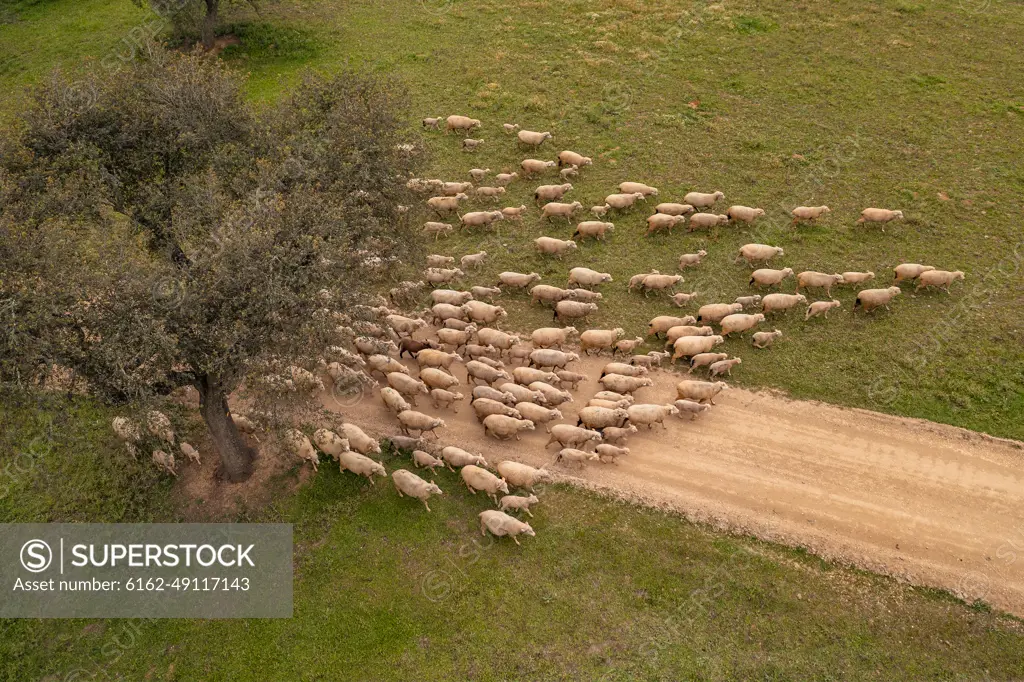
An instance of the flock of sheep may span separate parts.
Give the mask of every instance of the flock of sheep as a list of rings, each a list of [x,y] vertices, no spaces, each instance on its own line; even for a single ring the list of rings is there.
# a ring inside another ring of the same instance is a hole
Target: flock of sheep
[[[613,281],[611,275],[580,266],[570,270],[565,288],[540,283],[538,273],[502,272],[494,285],[444,289],[487,260],[487,252],[463,255],[456,268],[453,256],[428,255],[422,281],[399,283],[377,307],[361,307],[343,316],[338,332],[347,345],[328,347],[318,366],[338,386],[377,384],[376,375],[381,376],[380,398],[394,415],[401,433],[388,438],[396,450],[409,453],[415,468],[456,468],[470,492],[485,491],[499,508],[480,513],[481,532],[503,536],[534,535],[532,527],[505,512],[528,510],[537,500],[532,487],[549,476],[548,471],[507,460],[492,467],[482,455],[438,443],[436,431],[446,427],[443,419],[415,410],[417,398],[428,397],[434,408],[458,410],[458,403],[467,399],[487,437],[518,440],[541,423],[550,435],[546,445],[559,448],[554,463],[612,462],[630,452],[625,441],[641,427],[663,426],[668,416],[697,418],[728,385],[719,379],[743,360],[713,351],[728,335],[755,330],[770,315],[806,303],[805,319],[828,313],[841,304],[837,300],[809,301],[800,290],[821,289],[830,298],[832,286],[868,282],[874,272],[827,273],[763,267],[752,271],[748,284],[771,289],[795,274],[796,292],[742,296],[732,302],[701,305],[694,316],[660,315],[651,320],[646,335],[666,339],[665,351],[637,352],[645,337],[626,338],[623,328],[578,330],[573,326],[537,328],[526,339],[498,328],[507,311],[491,301],[509,290],[529,290],[532,302],[553,306],[554,319],[562,323],[586,322],[603,297],[592,289]],[[525,159],[520,171],[495,175],[493,187],[480,185],[492,171],[484,167],[470,170],[471,182],[410,179],[407,187],[427,195],[426,208],[441,218],[455,214],[470,197],[498,202],[512,182],[557,170],[563,183],[538,186],[533,193],[545,220],[563,218],[570,223],[582,204],[560,201],[574,188],[567,180],[577,177],[593,160],[567,149],[552,160]],[[285,432],[286,448],[317,469],[320,451],[339,461],[340,468],[369,478],[387,475],[383,465],[370,457],[381,452],[380,444],[354,424],[343,423],[337,432],[321,428],[310,437],[295,428]],[[732,223],[751,224],[765,214],[762,209],[736,205],[720,215],[709,212],[724,196],[722,192],[689,192],[680,203],[659,203],[647,220],[647,235],[685,225],[690,232]],[[658,189],[639,182],[624,182],[601,205],[590,208],[596,219],[579,222],[570,240],[544,236],[534,240],[537,252],[557,258],[579,247],[575,239],[604,239],[616,226],[601,219],[658,195]],[[853,309],[888,308],[902,281],[917,281],[917,287],[948,287],[965,274],[907,262],[896,267],[892,287],[860,290]],[[677,384],[675,400],[663,403],[636,403],[635,393],[654,384],[648,372],[668,358],[689,360],[688,374],[706,367],[708,380],[685,379]],[[571,369],[581,354],[612,354],[597,380],[600,388],[578,412],[576,423],[564,423],[559,406],[575,401],[572,393],[590,377]],[[654,270],[631,277],[627,288],[646,294],[665,292],[676,307],[692,305],[696,294],[673,291],[684,278]],[[485,227],[501,220],[521,221],[526,205],[458,214],[460,228]],[[390,475],[399,494],[426,501],[441,488],[410,471],[401,468]],[[756,267],[784,254],[782,247],[749,243],[739,249],[736,260]],[[292,366],[283,381],[290,390],[323,391],[322,379],[308,370]],[[466,133],[480,127],[480,121],[462,116],[423,119],[423,127]],[[552,139],[551,133],[521,130],[517,124],[503,124],[504,131],[532,149]],[[900,210],[865,208],[857,223],[884,223],[904,218]],[[801,206],[792,210],[794,223],[820,219],[830,208]],[[138,441],[138,427],[119,417],[114,430],[130,446]],[[753,347],[767,348],[783,333],[777,330],[753,332]],[[429,221],[422,230],[436,239],[458,228],[450,223]],[[679,270],[700,266],[705,250],[679,256]],[[411,314],[396,310],[412,307],[429,284],[431,307]],[[170,424],[150,413],[149,431],[165,440]],[[174,455],[156,449],[153,461],[174,474]],[[246,416],[231,414],[240,431],[253,434],[257,428]],[[475,152],[485,141],[466,137],[461,148]],[[407,354],[416,361],[416,376],[400,359]],[[196,449],[182,443],[182,453],[198,462]],[[455,376],[455,365],[464,366],[465,379]],[[531,494],[511,495],[510,486]],[[470,395],[456,390],[465,383]],[[575,342],[580,353],[566,349]]]

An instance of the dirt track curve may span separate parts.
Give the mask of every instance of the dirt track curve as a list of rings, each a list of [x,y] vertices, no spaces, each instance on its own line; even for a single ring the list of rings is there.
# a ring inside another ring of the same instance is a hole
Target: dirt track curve
[[[459,414],[432,408],[429,399],[421,398],[416,409],[445,418],[447,427],[439,430],[441,442],[484,453],[492,464],[507,458],[549,468],[588,485],[610,490],[653,505],[675,509],[693,518],[789,545],[805,547],[819,555],[921,584],[946,588],[969,600],[979,598],[1017,615],[1024,615],[1024,556],[1024,498],[1024,444],[1001,440],[940,424],[731,389],[716,398],[716,406],[694,421],[671,418],[666,429],[643,430],[629,438],[631,453],[617,464],[589,464],[584,470],[551,466],[556,448],[544,449],[544,428],[524,435],[522,442],[500,442],[485,437],[467,403],[459,403]],[[339,406],[327,395],[324,404],[378,435],[397,433],[397,420],[387,412],[375,390],[355,405]],[[656,371],[655,385],[636,392],[637,402],[664,403],[674,399],[678,373]],[[600,388],[594,379],[581,384],[572,403],[559,406],[567,421],[575,422],[576,411]],[[587,358],[572,368],[596,379],[607,359]],[[468,398],[464,369],[458,364],[455,371]]]

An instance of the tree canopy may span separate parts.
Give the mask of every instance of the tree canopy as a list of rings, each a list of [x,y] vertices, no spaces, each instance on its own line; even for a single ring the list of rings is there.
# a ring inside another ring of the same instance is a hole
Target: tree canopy
[[[200,392],[203,413],[221,455],[221,473],[233,481],[249,476],[253,456],[226,416],[226,396],[252,373],[287,364],[310,365],[318,352],[332,341],[333,315],[371,298],[395,264],[405,260],[418,248],[418,237],[399,213],[413,158],[402,150],[406,96],[393,83],[353,71],[326,76],[308,72],[289,96],[261,111],[244,100],[242,78],[214,58],[169,52],[154,44],[130,69],[72,80],[57,72],[32,92],[31,103],[0,147],[0,313],[5,333],[0,351],[0,377],[38,383],[56,367],[71,369],[89,391],[109,400],[137,400],[193,384]]]

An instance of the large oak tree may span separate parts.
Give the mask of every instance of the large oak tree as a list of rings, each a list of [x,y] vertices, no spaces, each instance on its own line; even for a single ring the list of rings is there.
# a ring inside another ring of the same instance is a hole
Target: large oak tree
[[[129,69],[71,80],[57,74],[36,89],[15,130],[0,135],[0,370],[3,379],[38,384],[57,368],[73,371],[88,391],[112,401],[141,400],[190,384],[200,393],[201,411],[221,459],[221,475],[234,482],[249,477],[255,454],[237,432],[227,412],[226,397],[255,372],[297,363],[308,367],[331,339],[336,317],[325,312],[325,289],[330,294],[329,311],[341,313],[368,299],[397,264],[418,249],[418,239],[399,213],[412,160],[402,149],[406,98],[392,83],[351,71],[328,77],[309,73],[279,104],[258,110],[244,100],[242,79],[214,58],[170,53],[154,45]]]

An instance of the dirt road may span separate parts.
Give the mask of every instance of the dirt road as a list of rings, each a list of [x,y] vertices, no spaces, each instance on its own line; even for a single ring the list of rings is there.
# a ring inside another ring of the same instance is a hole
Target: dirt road
[[[731,389],[718,396],[715,407],[694,421],[672,418],[666,430],[643,431],[629,438],[630,455],[616,464],[591,464],[586,469],[548,468],[653,505],[674,508],[695,520],[713,523],[789,545],[806,547],[817,554],[926,585],[944,587],[969,600],[978,598],[1018,615],[1024,615],[1024,555],[1024,499],[1024,445],[933,423]],[[509,458],[538,466],[553,462],[554,446],[545,452],[543,427],[516,442],[500,442],[485,438],[467,403],[460,403],[459,414],[432,409],[427,399],[419,400],[419,410],[444,417],[448,427],[440,430],[441,442],[481,452],[492,463]],[[376,390],[354,405],[339,405],[326,396],[324,404],[380,435],[397,433],[397,420],[385,411]],[[674,399],[677,373],[654,373],[655,386],[639,390],[636,402],[666,403]],[[575,402],[560,407],[568,422],[599,387],[592,379],[575,391]],[[596,378],[607,359],[586,359],[575,369]],[[463,380],[466,371],[457,365],[456,376]]]

